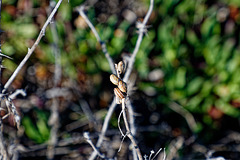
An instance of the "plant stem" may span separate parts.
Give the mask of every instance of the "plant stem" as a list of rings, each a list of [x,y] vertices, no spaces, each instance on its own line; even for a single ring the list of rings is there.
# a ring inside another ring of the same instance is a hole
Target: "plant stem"
[[[134,137],[131,132],[128,122],[126,113],[125,108],[126,110],[125,98],[122,99],[122,104],[123,116],[124,122],[126,129],[127,133],[125,134],[128,136],[132,143],[137,153],[139,160],[143,160],[143,158],[140,150]]]
[[[57,11],[57,10],[62,2],[62,0],[59,0],[55,7],[46,21],[39,34],[36,41],[35,42],[31,48],[28,48],[28,52],[27,54],[16,69],[4,86],[4,88],[2,92],[3,93],[5,93],[8,88],[14,80],[24,65],[28,60],[38,45],[40,41],[45,34],[46,27],[49,25],[53,17]]]

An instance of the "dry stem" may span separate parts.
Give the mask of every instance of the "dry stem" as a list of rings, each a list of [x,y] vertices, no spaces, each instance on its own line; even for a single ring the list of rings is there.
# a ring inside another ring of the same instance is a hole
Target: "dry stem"
[[[128,136],[132,143],[137,153],[139,160],[143,160],[143,158],[140,150],[133,135],[132,135],[128,122],[126,113],[125,108],[126,110],[125,104],[126,106],[125,102],[125,98],[122,99],[122,104],[123,116],[124,122],[126,129],[127,133],[125,134]]]
[[[48,142],[47,154],[47,158],[49,159],[53,159],[54,158],[55,148],[58,142],[58,137],[57,135],[60,123],[59,120],[59,108],[58,110],[59,103],[58,99],[55,95],[53,98],[53,103],[51,107],[51,115],[48,123],[51,127],[50,138]],[[57,87],[57,84],[60,82],[61,78],[61,73],[62,75],[61,68],[60,60],[61,56],[60,51],[58,47],[58,37],[55,23],[51,23],[50,26],[53,38],[53,44],[52,48],[55,59],[55,63],[54,80],[54,87]],[[54,1],[50,1],[49,14],[51,14],[51,10],[54,8],[55,4],[55,2]]]
[[[57,10],[62,2],[62,0],[59,0],[55,7],[46,21],[39,34],[36,41],[35,42],[31,48],[28,48],[28,52],[27,54],[18,66],[14,72],[4,86],[4,88],[2,92],[2,93],[6,92],[6,91],[11,84],[14,80],[24,65],[28,60],[32,54],[34,50],[35,50],[43,36],[45,35],[45,32],[46,28],[51,21]]]
[[[97,40],[100,44],[103,52],[108,61],[109,64],[111,69],[112,73],[116,74],[116,71],[115,70],[113,61],[107,50],[107,48],[105,42],[101,40],[101,39],[95,28],[86,15],[85,16],[84,10],[84,6],[81,6],[77,8],[77,10],[79,13],[84,19],[94,34]]]
[[[128,62],[128,67],[124,76],[123,80],[124,82],[128,82],[128,80],[132,71],[136,56],[138,52],[140,45],[142,41],[143,36],[146,32],[146,24],[152,12],[154,3],[154,0],[150,0],[150,4],[149,9],[142,23],[139,22],[139,25],[140,23],[138,30],[139,28],[139,35],[133,52]]]

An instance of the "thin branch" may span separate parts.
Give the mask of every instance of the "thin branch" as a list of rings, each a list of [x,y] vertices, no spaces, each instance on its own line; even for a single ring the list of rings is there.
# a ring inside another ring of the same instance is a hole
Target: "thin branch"
[[[12,75],[9,79],[4,86],[4,88],[2,92],[2,93],[6,92],[6,91],[11,84],[14,80],[24,65],[28,60],[38,45],[40,41],[45,34],[45,32],[46,28],[51,21],[57,10],[62,2],[62,0],[59,0],[52,12],[46,21],[39,34],[36,41],[35,41],[34,45],[30,48],[28,48],[28,52],[27,54],[19,65],[16,69]]]
[[[115,99],[114,99],[111,104],[106,116],[104,120],[103,126],[101,131],[101,135],[100,133],[96,146],[98,148],[100,147],[104,139],[106,132],[108,128],[109,123],[112,115],[115,109],[116,105]],[[97,152],[95,150],[91,155],[89,159],[90,160],[96,159],[94,158],[97,156]]]
[[[116,74],[115,68],[114,67],[114,63],[107,50],[107,48],[105,42],[101,40],[101,39],[95,28],[86,15],[85,16],[84,10],[84,6],[81,6],[77,8],[77,10],[79,13],[84,19],[92,31],[95,36],[97,40],[100,44],[103,52],[108,61],[109,64],[111,69],[112,73]]]
[[[125,105],[127,105],[129,116],[129,121],[131,132],[133,135],[134,137],[136,134],[136,129],[134,116],[134,112],[133,107],[129,99],[126,103],[128,103]],[[136,160],[137,160],[137,156],[135,148],[133,150],[133,159]]]
[[[85,101],[87,100],[81,99],[80,98],[79,103],[81,108],[83,112],[86,116],[88,120],[90,123],[91,124],[93,124],[95,129],[97,130],[98,128],[97,122],[91,110],[89,104]]]
[[[171,109],[182,116],[183,117],[184,117],[190,129],[194,132],[196,130],[197,126],[197,124],[193,116],[193,115],[180,105],[174,102],[173,102],[169,105],[168,105],[170,109]]]
[[[52,48],[55,59],[55,63],[54,80],[54,86],[56,87],[59,82],[60,82],[62,73],[61,62],[61,53],[58,45],[59,43],[59,38],[57,32],[56,23],[51,23],[50,26],[51,31],[53,39],[53,41]],[[50,6],[48,10],[50,16],[51,12],[51,11],[54,7],[56,3],[55,1],[51,0],[50,2]],[[53,20],[52,22],[54,22]]]
[[[131,132],[128,122],[126,113],[125,108],[126,110],[125,105],[126,105],[125,102],[125,98],[122,99],[122,104],[123,116],[124,122],[126,129],[127,133],[126,133],[128,137],[131,141],[137,153],[139,160],[143,160],[143,158],[140,150],[134,137]]]
[[[58,110],[59,105],[59,101],[57,97],[55,97],[57,96],[53,97],[53,103],[50,110],[51,110],[51,115],[48,123],[49,123],[50,127],[51,125],[50,138],[48,142],[47,155],[48,160],[49,159],[53,159],[55,154],[55,148],[58,142],[58,138],[57,134],[59,129],[60,124],[59,119],[59,108]],[[62,73],[60,61],[61,60],[61,56],[60,51],[58,45],[58,38],[57,31],[55,23],[51,23],[50,26],[51,31],[53,38],[53,44],[52,48],[55,59],[55,63],[54,80],[54,88],[56,88],[61,79],[61,75]],[[50,6],[48,11],[50,16],[51,12],[51,11],[54,7],[56,2],[52,1],[50,1]]]
[[[51,107],[51,115],[49,119],[48,123],[51,127],[50,138],[48,142],[47,154],[47,158],[49,159],[53,159],[55,154],[55,146],[56,146],[58,142],[58,138],[57,135],[60,123],[59,122],[59,114],[58,109],[59,103],[57,98],[54,98],[53,101],[53,103]]]
[[[98,150],[94,145],[91,140],[89,136],[89,133],[88,132],[84,132],[83,136],[85,136],[83,137],[87,139],[86,140],[91,146],[97,154],[97,155],[103,159],[105,159],[105,156],[98,151]]]
[[[139,48],[143,38],[144,33],[145,35],[146,29],[146,24],[152,12],[154,3],[154,0],[150,0],[150,4],[149,9],[142,23],[139,22],[137,28],[138,26],[139,31],[139,35],[133,52],[130,58],[128,63],[128,67],[124,76],[123,80],[124,82],[128,82],[128,80],[132,71],[136,56],[139,50]]]

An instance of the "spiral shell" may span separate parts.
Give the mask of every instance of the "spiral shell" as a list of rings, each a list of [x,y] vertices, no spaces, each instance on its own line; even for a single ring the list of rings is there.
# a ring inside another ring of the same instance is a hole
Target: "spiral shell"
[[[121,92],[119,88],[114,88],[114,93],[116,96],[116,100],[117,104],[122,104],[120,103],[123,98],[125,98],[125,95]]]
[[[122,99],[121,99],[117,96],[116,95],[116,99],[115,99],[117,104],[121,104],[122,103]]]
[[[120,80],[118,84],[118,87],[121,91],[126,93],[127,91],[127,84],[121,80]]]
[[[117,66],[118,73],[120,74],[124,72],[125,66],[124,62],[122,61],[120,61]]]
[[[119,81],[119,79],[115,74],[111,74],[110,76],[110,80],[113,84],[118,85]]]

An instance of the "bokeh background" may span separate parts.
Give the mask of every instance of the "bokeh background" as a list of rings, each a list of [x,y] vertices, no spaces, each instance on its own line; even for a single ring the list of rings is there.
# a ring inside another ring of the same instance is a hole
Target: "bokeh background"
[[[148,23],[148,31],[143,40],[135,62],[134,69],[130,81],[135,85],[130,97],[134,108],[137,131],[136,138],[143,154],[149,155],[151,150],[156,151],[160,148],[165,148],[169,159],[203,159],[210,155],[214,157],[221,156],[227,159],[237,159],[240,155],[239,121],[240,109],[240,0],[155,0],[153,12]],[[149,7],[149,0],[103,0],[97,1],[65,0],[61,5],[51,24],[52,28],[48,27],[45,35],[31,57],[9,89],[10,92],[19,89],[25,89],[27,93],[26,97],[19,96],[14,102],[17,107],[22,118],[20,131],[17,131],[10,117],[4,121],[4,132],[8,143],[17,143],[33,150],[19,153],[20,160],[35,156],[40,159],[46,158],[46,150],[51,128],[48,124],[51,104],[53,103],[50,92],[54,85],[54,80],[56,64],[54,50],[58,50],[61,55],[58,64],[61,64],[60,77],[56,87],[65,88],[58,92],[62,95],[58,98],[60,127],[58,133],[59,149],[64,142],[65,152],[60,152],[56,155],[58,159],[85,159],[91,154],[92,150],[82,137],[83,131],[89,131],[94,143],[98,137],[103,121],[113,97],[113,86],[109,80],[110,68],[99,44],[82,17],[81,18],[74,8],[84,3],[88,6],[87,15],[96,28],[102,39],[106,42],[109,53],[115,62],[129,57],[134,48],[137,37],[136,22],[143,19]],[[47,0],[3,0],[1,16],[1,41],[3,53],[13,58],[12,60],[4,59],[3,65],[6,67],[3,72],[2,83],[6,82],[26,54],[28,47],[32,46],[37,37],[51,10],[50,4],[56,2]],[[119,106],[111,119],[107,136],[101,151],[113,157],[117,155],[121,159],[131,159],[131,155],[126,145],[130,143],[126,138],[121,152],[117,153],[121,138],[117,124],[117,119],[121,110]],[[95,119],[90,119],[83,109],[86,105]],[[113,151],[109,153],[109,145]],[[2,117],[5,112],[1,111]]]

